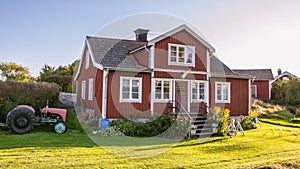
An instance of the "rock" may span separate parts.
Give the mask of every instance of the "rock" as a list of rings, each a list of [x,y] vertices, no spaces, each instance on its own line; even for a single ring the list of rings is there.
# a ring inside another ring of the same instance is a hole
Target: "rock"
[[[69,107],[72,107],[70,108],[74,107],[74,103],[73,105],[75,98],[76,100],[76,94],[68,93],[60,92],[59,96],[59,100],[62,105]]]

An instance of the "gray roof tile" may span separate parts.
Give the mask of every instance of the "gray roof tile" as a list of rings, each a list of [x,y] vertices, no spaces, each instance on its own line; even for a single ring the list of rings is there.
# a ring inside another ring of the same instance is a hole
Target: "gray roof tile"
[[[212,56],[210,60],[211,64],[211,70],[212,76],[217,76],[228,77],[245,78],[253,78],[253,76],[245,74],[243,74],[236,72],[232,70],[226,65],[215,56]]]
[[[243,74],[251,75],[255,77],[256,80],[272,80],[274,79],[271,69],[234,69],[233,71]]]
[[[142,66],[138,64],[138,63],[134,58],[129,56],[129,52],[145,45],[147,43],[143,42],[140,42],[132,40],[117,39],[107,38],[97,37],[93,37],[87,36],[87,40],[89,44],[94,55],[95,62],[105,67],[124,68],[131,68],[142,69],[146,68]]]

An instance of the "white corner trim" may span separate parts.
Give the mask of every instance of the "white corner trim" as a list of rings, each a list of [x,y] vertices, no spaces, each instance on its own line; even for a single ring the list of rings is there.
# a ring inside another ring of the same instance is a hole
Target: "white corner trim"
[[[248,82],[248,91],[249,89],[248,94],[249,96],[248,97],[249,101],[248,99],[248,111],[249,109],[248,114],[250,113],[251,105],[252,94],[251,91],[251,79],[249,79]]]
[[[150,115],[154,115],[154,99],[155,95],[154,97],[154,92],[150,92]],[[151,90],[151,91],[155,91],[153,89],[155,85],[154,74],[153,70],[151,73],[151,88],[150,86]]]
[[[207,67],[207,72],[210,73],[211,71],[210,69],[211,67],[210,63],[211,65],[210,60],[210,54],[208,50],[206,50],[207,56],[207,65],[206,69]],[[207,75],[207,80],[209,80],[209,78]]]
[[[154,55],[155,51],[155,46],[154,48],[155,44],[154,43],[154,45],[150,47],[150,51],[149,56],[150,57],[149,60],[149,67],[150,69],[154,69],[155,53]]]
[[[106,112],[107,108],[106,110],[107,102],[107,84],[108,80],[107,80],[109,72],[109,68],[108,70],[104,69],[103,70],[103,79],[102,83],[103,83],[102,93],[103,91],[102,96],[102,119],[106,119]]]

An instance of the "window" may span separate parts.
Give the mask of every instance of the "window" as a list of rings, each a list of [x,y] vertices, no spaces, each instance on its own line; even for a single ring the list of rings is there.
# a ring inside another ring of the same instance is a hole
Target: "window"
[[[251,96],[255,98],[257,97],[257,86],[255,85],[251,85]]]
[[[89,67],[90,58],[89,60],[90,57],[89,56],[89,52],[87,51],[86,51],[86,56],[85,63],[86,61],[85,68],[88,69]]]
[[[203,82],[198,81],[194,81],[193,83],[192,81],[192,101],[195,102],[204,101],[205,99],[205,83]]]
[[[81,93],[82,99],[85,99],[86,85],[86,81],[82,81],[82,92]]]
[[[216,99],[216,103],[230,103],[230,83],[228,82],[216,82],[215,94]]]
[[[170,100],[170,94],[171,96],[170,91],[171,91],[170,88],[170,80],[155,80],[155,100],[158,101],[166,101]]]
[[[89,87],[88,100],[93,100],[93,79],[89,79]]]
[[[120,82],[120,101],[123,102],[141,102],[141,100],[142,92],[141,94],[142,88],[142,78],[130,77],[121,77]]]
[[[190,66],[194,66],[195,60],[195,47],[193,46],[184,45],[174,44],[169,44],[169,50],[168,48],[169,54],[169,64],[172,65],[177,65]]]

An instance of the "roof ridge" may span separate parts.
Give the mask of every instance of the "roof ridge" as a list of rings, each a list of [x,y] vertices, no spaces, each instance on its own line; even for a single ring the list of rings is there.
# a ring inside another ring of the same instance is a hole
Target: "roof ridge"
[[[140,43],[147,43],[145,42],[141,42],[134,40],[128,39],[114,38],[105,37],[95,36],[88,35],[88,36],[85,37],[88,38],[94,38],[101,39],[105,40],[105,39],[109,40],[113,40],[126,41]]]

